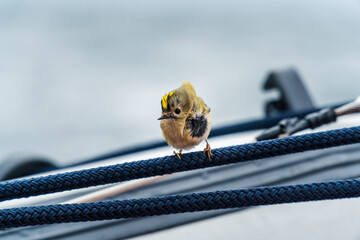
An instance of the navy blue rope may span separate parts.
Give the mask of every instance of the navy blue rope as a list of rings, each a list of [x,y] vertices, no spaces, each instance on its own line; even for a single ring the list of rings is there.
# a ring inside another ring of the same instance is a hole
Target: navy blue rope
[[[360,197],[360,180],[342,180],[337,181],[295,185],[264,187],[234,190],[198,193],[151,198],[88,203],[26,207],[0,210],[0,227],[5,228],[56,223],[77,222],[129,218],[170,214],[232,208],[287,203],[332,199]]]
[[[237,133],[245,131],[255,130],[267,128],[271,127],[275,125],[284,118],[297,117],[301,118],[305,116],[310,113],[316,112],[324,108],[315,108],[317,109],[312,109],[300,111],[295,112],[291,111],[281,114],[264,118],[251,120],[244,122],[232,124],[225,126],[213,128],[209,136],[209,138],[226,135],[226,134]],[[112,158],[143,151],[162,147],[167,146],[166,142],[162,140],[158,140],[150,143],[146,143],[131,147],[124,148],[116,150],[103,154],[72,164],[65,166],[68,167],[77,166],[85,163],[89,163]],[[328,106],[328,107],[335,108],[344,105],[350,101],[335,105]]]
[[[149,177],[177,172],[204,168],[229,164],[282,155],[293,153],[338,146],[360,142],[360,127],[354,127],[317,133],[307,134],[299,136],[293,136],[285,138],[258,142],[256,143],[214,149],[211,162],[208,159],[202,152],[195,152],[182,155],[181,159],[174,155],[151,159],[102,167],[47,176],[0,183],[0,200],[4,200],[56,192],[124,181],[129,180]]]

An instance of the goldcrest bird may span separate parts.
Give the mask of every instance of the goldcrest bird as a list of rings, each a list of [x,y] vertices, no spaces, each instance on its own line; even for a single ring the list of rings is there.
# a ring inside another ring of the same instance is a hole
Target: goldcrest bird
[[[206,140],[206,147],[204,150],[204,154],[206,154],[211,162],[211,149],[207,139],[211,129],[211,114],[210,109],[201,98],[197,96],[195,90],[190,82],[184,82],[182,86],[166,94],[161,100],[162,114],[158,120],[161,120],[160,124],[163,135],[167,143],[179,151],[179,153],[175,152],[173,153],[180,158],[182,151],[189,149],[199,144],[202,140]]]

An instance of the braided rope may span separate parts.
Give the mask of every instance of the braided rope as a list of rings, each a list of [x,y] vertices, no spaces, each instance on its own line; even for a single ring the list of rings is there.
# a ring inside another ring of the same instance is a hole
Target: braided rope
[[[245,122],[237,123],[225,126],[213,128],[210,133],[209,138],[213,137],[222,136],[228,134],[243,132],[244,131],[257,130],[271,127],[275,125],[283,119],[292,117],[296,117],[301,118],[306,116],[307,114],[319,111],[323,108],[316,108],[318,109],[305,110],[293,112],[287,112],[279,114],[275,116],[269,116],[265,118],[258,119],[252,120]],[[167,142],[163,141],[158,141],[117,150],[93,157],[73,164],[67,165],[67,167],[77,166],[82,164],[95,162],[107,159],[121,156],[129,154],[158,148],[162,147],[167,146]],[[345,103],[327,107],[335,108],[344,105]]]
[[[160,175],[169,174],[176,172],[185,171],[229,164],[282,155],[293,153],[338,146],[360,142],[360,127],[354,127],[317,133],[307,134],[299,136],[293,136],[285,138],[258,142],[256,143],[214,149],[211,162],[204,156],[202,152],[195,152],[182,155],[181,160],[175,155],[158,158],[108,166],[47,176],[0,183],[0,200],[4,200],[68,190],[111,183]]]
[[[17,208],[0,210],[0,227],[4,228],[47,224],[71,222],[79,222],[139,217],[170,214],[201,211],[232,208],[236,208],[253,206],[321,200],[360,197],[360,180],[342,180],[336,181],[284,186],[278,186],[254,188],[235,190],[195,193],[183,195],[175,195],[162,197],[138,199],[76,204],[56,205]]]

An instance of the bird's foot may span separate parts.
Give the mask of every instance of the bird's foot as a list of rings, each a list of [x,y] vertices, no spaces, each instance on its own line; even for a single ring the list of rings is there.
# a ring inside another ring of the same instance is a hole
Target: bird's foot
[[[178,154],[176,151],[173,151],[174,155],[178,156],[179,159],[181,159],[180,155],[182,155],[182,150],[180,150]]]
[[[211,148],[208,142],[207,141],[208,140],[205,140],[206,142],[206,148],[204,148],[203,152],[205,156],[207,155],[209,159],[210,163],[211,161],[212,152],[211,154]]]

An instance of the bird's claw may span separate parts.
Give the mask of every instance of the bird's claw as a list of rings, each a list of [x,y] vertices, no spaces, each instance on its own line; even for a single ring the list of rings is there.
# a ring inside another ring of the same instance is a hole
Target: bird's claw
[[[206,140],[206,148],[204,148],[203,153],[206,157],[206,154],[208,156],[210,163],[211,161],[212,152],[211,154],[211,148],[208,142]]]
[[[175,150],[173,151],[174,155],[178,156],[179,159],[181,159],[180,155],[182,155],[182,150],[178,151],[180,152],[178,154]]]

